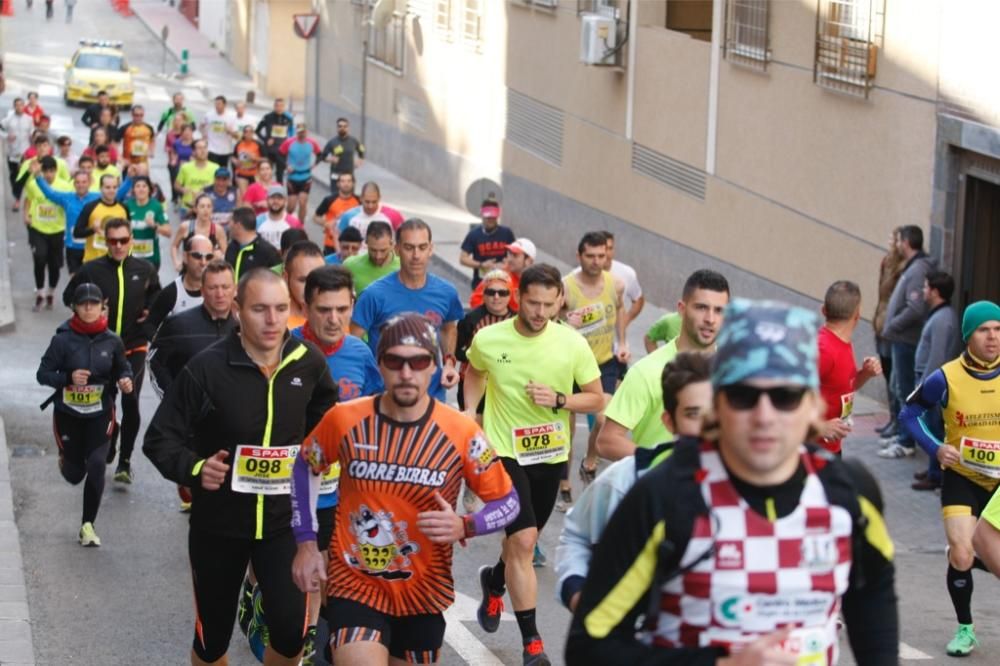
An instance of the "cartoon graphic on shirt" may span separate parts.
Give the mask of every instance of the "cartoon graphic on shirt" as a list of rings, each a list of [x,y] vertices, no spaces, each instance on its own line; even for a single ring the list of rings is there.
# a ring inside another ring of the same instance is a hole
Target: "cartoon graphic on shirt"
[[[499,460],[494,450],[490,445],[483,434],[479,433],[471,440],[469,448],[469,458],[475,462],[475,474],[481,474]]]
[[[362,503],[356,512],[350,512],[349,530],[354,534],[356,542],[351,545],[351,553],[344,553],[345,560],[351,566],[369,575],[382,577],[387,580],[406,580],[412,576],[409,557],[419,550],[417,544],[409,541],[406,532],[407,523],[403,521],[394,524],[391,512],[383,511],[374,512]]]

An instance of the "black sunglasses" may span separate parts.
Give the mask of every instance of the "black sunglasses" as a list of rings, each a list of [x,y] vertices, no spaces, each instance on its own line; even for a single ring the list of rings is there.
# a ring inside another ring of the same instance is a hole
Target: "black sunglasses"
[[[798,408],[809,388],[798,386],[779,386],[768,388],[760,388],[745,384],[734,384],[721,387],[720,391],[724,394],[730,406],[734,409],[743,411],[752,409],[756,407],[762,395],[766,394],[773,407],[779,411],[790,412]]]
[[[510,290],[492,289],[484,289],[483,294],[488,297],[508,297],[510,294]]]
[[[188,254],[196,260],[212,261],[214,258],[214,253],[202,253],[194,251],[189,251]]]
[[[421,371],[427,369],[434,361],[434,357],[426,354],[406,357],[388,353],[384,353],[381,360],[385,367],[393,371],[398,371],[402,369],[404,365],[408,365],[414,371]]]

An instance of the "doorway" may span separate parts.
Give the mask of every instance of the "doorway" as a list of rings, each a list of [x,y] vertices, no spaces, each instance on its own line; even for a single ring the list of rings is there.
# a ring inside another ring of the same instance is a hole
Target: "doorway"
[[[1000,303],[1000,184],[967,174],[965,178],[964,213],[962,221],[960,266],[957,272],[958,282],[957,304],[960,313],[970,303],[979,300],[989,300]]]

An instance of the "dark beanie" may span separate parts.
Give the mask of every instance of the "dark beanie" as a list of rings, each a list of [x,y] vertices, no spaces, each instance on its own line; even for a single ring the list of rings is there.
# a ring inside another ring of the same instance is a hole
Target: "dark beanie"
[[[439,353],[440,347],[437,333],[434,327],[427,318],[422,315],[412,312],[398,314],[389,319],[381,329],[377,347],[376,360],[380,360],[386,351],[392,347],[401,345],[422,347],[432,355],[436,364],[440,365]]]

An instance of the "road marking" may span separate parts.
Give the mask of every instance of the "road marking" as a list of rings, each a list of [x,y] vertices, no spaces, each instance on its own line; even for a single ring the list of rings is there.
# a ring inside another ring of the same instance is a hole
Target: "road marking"
[[[900,642],[899,647],[899,658],[902,660],[932,660],[933,657],[903,642]]]
[[[40,97],[62,97],[62,88],[56,85],[43,83],[38,86],[38,92]]]
[[[150,102],[169,102],[171,98],[164,87],[156,85],[145,85],[146,95],[146,99]]]
[[[50,126],[52,130],[57,131],[63,134],[73,131],[75,125],[72,117],[66,114],[56,113],[50,114]]]
[[[476,613],[479,602],[463,593],[455,591],[455,602],[444,614],[447,620],[445,642],[453,648],[466,663],[484,666],[503,666],[503,662],[498,659],[462,622],[476,622]],[[500,620],[513,621],[513,616],[507,613],[503,613]]]

